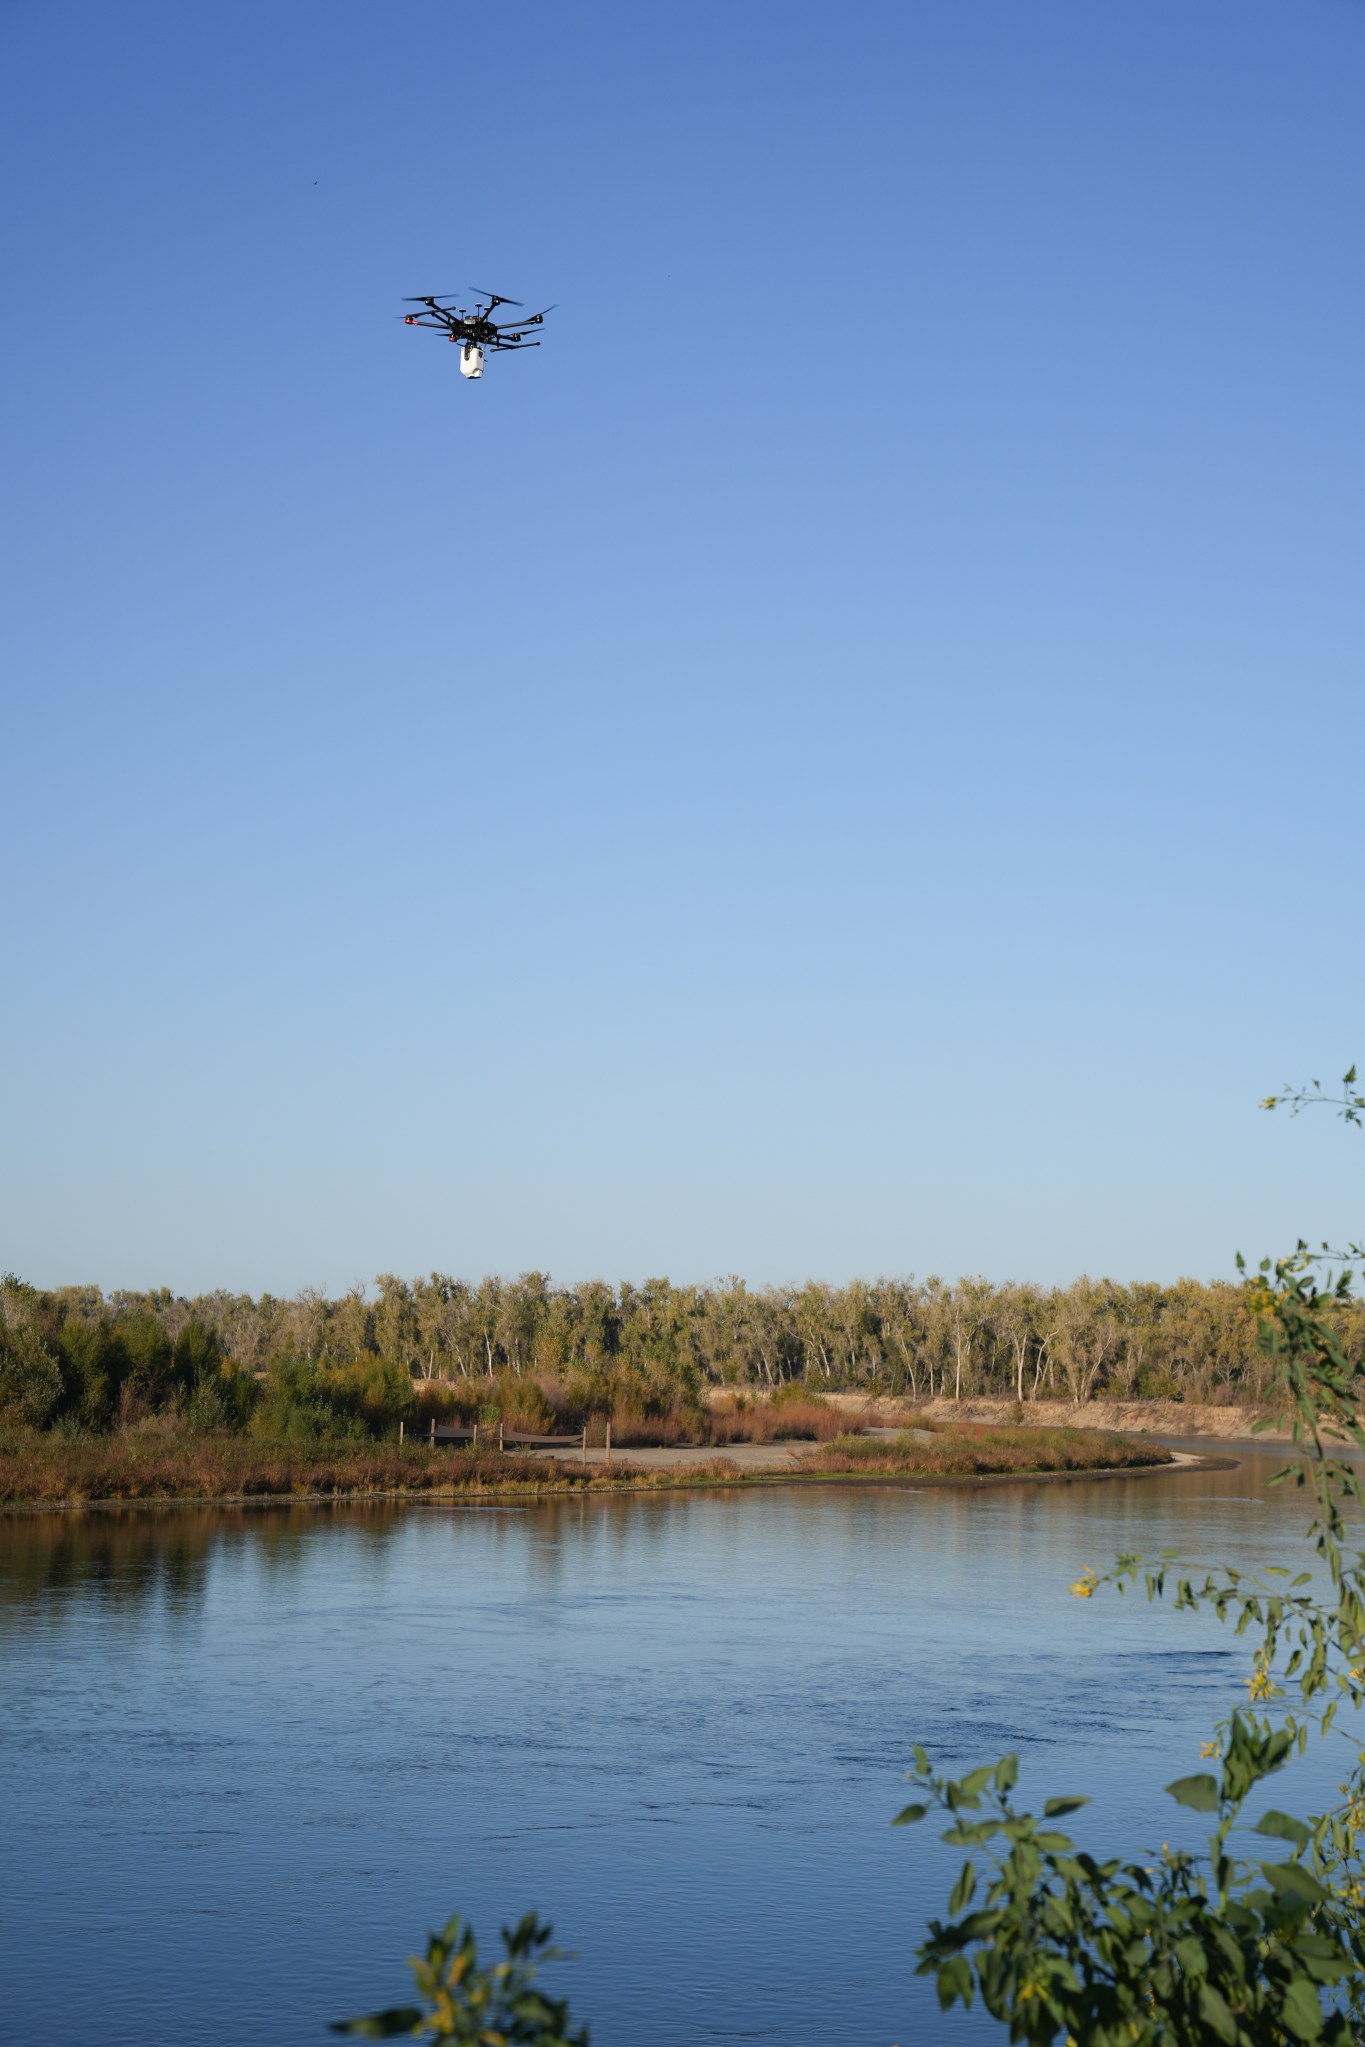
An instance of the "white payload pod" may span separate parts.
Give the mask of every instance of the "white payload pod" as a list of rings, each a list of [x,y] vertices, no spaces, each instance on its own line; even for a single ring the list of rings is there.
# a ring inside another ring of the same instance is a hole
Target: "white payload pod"
[[[460,368],[462,376],[472,379],[480,378],[484,372],[484,349],[478,343],[467,341],[462,344],[460,352]]]

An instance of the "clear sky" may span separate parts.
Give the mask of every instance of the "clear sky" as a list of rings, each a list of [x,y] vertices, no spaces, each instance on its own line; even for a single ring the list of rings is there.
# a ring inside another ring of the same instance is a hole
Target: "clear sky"
[[[1361,1139],[1331,1121],[1258,1115],[1271,1087],[1365,1058],[1360,910],[1365,501],[1365,10],[1354,0],[929,0],[663,5],[11,0],[0,9],[4,478],[0,1263],[39,1283],[336,1290],[381,1269],[767,1281],[889,1272],[1173,1278],[1363,1224]],[[476,285],[557,307],[541,348],[465,384],[450,347],[395,323],[402,295]]]

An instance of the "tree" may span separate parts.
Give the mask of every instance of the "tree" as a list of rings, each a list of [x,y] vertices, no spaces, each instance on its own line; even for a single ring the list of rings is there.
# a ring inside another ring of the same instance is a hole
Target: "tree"
[[[996,1312],[996,1327],[1006,1347],[1012,1372],[1015,1398],[1021,1405],[1025,1399],[1025,1375],[1030,1354],[1037,1345],[1037,1321],[1041,1299],[1040,1291],[1036,1286],[1015,1284],[1009,1287],[1002,1307]]]
[[[39,1323],[40,1297],[37,1290],[8,1272],[0,1281],[0,1421],[42,1428],[56,1413],[62,1401],[63,1385],[61,1366],[44,1341]]]
[[[379,1296],[374,1311],[375,1336],[380,1356],[411,1376],[420,1356],[420,1336],[417,1313],[412,1290],[406,1281],[392,1273],[382,1273],[375,1278]]]
[[[1114,1308],[1114,1290],[1110,1281],[1093,1282],[1083,1276],[1062,1298],[1056,1338],[1056,1355],[1074,1403],[1083,1404],[1089,1400],[1108,1363],[1117,1350],[1121,1332]]]
[[[974,1280],[960,1279],[952,1288],[948,1297],[947,1314],[954,1369],[954,1401],[961,1399],[964,1375],[969,1375],[975,1342],[987,1324],[991,1302],[991,1290],[988,1282],[979,1278]]]

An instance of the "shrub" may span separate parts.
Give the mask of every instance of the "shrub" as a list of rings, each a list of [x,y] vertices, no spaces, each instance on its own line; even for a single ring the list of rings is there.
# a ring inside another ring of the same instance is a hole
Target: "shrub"
[[[79,1426],[94,1429],[106,1427],[112,1416],[116,1388],[110,1369],[108,1335],[103,1321],[89,1322],[73,1315],[63,1323],[58,1354],[62,1378],[62,1412]]]
[[[55,1416],[62,1399],[62,1376],[59,1364],[31,1325],[25,1324],[13,1330],[0,1330],[0,1420],[13,1424],[42,1427]]]
[[[742,1442],[760,1443],[784,1440],[826,1441],[860,1425],[862,1417],[852,1417],[821,1397],[795,1389],[784,1389],[770,1401],[750,1402],[742,1398],[721,1400],[711,1408],[709,1416],[709,1440],[718,1445]]]
[[[1097,1470],[1149,1466],[1171,1462],[1169,1451],[1158,1444],[1100,1430],[998,1427],[964,1424],[941,1429],[928,1441],[907,1430],[891,1438],[843,1435],[802,1458],[802,1468],[833,1473],[841,1471],[947,1477]]]

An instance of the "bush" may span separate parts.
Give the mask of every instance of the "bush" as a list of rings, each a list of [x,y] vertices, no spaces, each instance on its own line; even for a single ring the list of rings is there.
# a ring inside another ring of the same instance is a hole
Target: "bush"
[[[848,1414],[818,1395],[813,1395],[799,1388],[783,1387],[771,1398],[752,1403],[741,1396],[716,1403],[709,1413],[709,1441],[719,1446],[742,1442],[760,1443],[784,1440],[828,1441],[863,1424],[863,1416]]]
[[[61,1403],[63,1387],[60,1366],[31,1325],[22,1325],[14,1330],[0,1331],[0,1419],[12,1425],[43,1427],[53,1419]]]
[[[62,1379],[62,1414],[80,1427],[97,1430],[107,1427],[112,1417],[116,1389],[110,1368],[108,1336],[103,1321],[93,1323],[72,1316],[65,1321],[60,1336],[59,1357]]]
[[[336,1366],[287,1354],[272,1361],[251,1419],[251,1431],[257,1436],[283,1441],[312,1442],[396,1438],[400,1421],[411,1421],[416,1414],[417,1404],[410,1376],[396,1365],[371,1355],[351,1365]]]
[[[110,1332],[108,1350],[112,1373],[124,1397],[121,1404],[124,1411],[145,1411],[164,1404],[172,1389],[173,1348],[168,1336],[153,1314],[144,1311],[118,1320]]]

